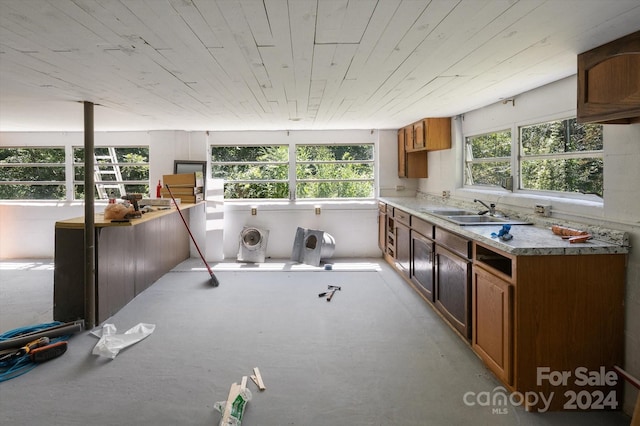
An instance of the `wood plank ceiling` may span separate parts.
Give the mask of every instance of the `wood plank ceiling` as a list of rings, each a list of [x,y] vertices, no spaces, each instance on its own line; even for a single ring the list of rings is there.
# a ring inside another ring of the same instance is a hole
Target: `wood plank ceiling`
[[[96,102],[96,130],[141,130],[164,129],[199,130],[347,129],[397,128],[427,116],[454,116],[576,73],[576,54],[640,29],[640,4],[639,0],[152,0],[0,0],[0,130],[79,130],[82,126],[80,101]]]

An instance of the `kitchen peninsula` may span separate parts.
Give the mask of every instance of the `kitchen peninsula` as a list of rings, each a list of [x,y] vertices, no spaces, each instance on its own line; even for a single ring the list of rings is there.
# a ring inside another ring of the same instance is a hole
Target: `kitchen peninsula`
[[[95,324],[100,324],[114,314],[163,275],[189,256],[189,237],[176,208],[165,210],[157,210],[143,214],[141,218],[133,219],[125,223],[113,223],[109,220],[105,220],[103,214],[95,214],[95,293],[96,297]],[[54,320],[64,322],[86,319],[84,277],[84,216],[56,222],[55,233],[54,308]],[[189,211],[199,204],[180,204],[181,210],[188,223],[190,216]]]

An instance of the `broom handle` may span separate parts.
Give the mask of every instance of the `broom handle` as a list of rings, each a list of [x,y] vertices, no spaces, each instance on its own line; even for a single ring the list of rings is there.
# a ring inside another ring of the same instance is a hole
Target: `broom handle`
[[[191,232],[189,227],[172,193],[168,184],[165,184],[166,187],[172,199],[183,222],[190,236],[192,241],[207,269],[210,275],[214,275],[210,267],[206,261],[192,233]]]

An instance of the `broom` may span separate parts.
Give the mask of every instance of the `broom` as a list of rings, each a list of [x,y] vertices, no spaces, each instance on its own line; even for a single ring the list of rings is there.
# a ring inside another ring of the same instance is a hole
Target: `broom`
[[[194,237],[173,195],[168,184],[165,184],[171,198],[176,206],[178,212],[185,226],[194,245],[197,250],[209,273],[211,278],[211,285],[216,288],[219,284],[219,282],[202,254]]]

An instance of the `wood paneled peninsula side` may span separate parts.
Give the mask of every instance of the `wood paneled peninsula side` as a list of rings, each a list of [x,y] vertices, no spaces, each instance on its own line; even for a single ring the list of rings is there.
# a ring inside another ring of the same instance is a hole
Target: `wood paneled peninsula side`
[[[588,409],[620,409],[622,402],[622,378],[603,383],[581,379],[612,371],[615,365],[623,365],[625,275],[629,242],[627,233],[603,228],[587,229],[596,237],[585,243],[573,244],[552,233],[550,227],[534,225],[511,225],[512,240],[502,241],[494,236],[501,228],[501,224],[460,226],[427,211],[446,207],[420,198],[393,197],[379,199],[380,232],[386,235],[379,240],[385,258],[470,347],[508,390],[524,396],[526,408],[534,411]],[[602,394],[603,407],[576,405],[576,397],[581,395],[595,401]],[[562,373],[567,379],[560,382],[551,379]]]
[[[126,223],[112,223],[101,214],[95,214],[95,291],[96,297],[95,324],[100,324],[114,314],[163,275],[181,262],[189,257],[189,235],[175,207],[165,210],[159,210],[143,214],[142,218],[134,219]],[[55,227],[54,314],[54,320],[65,322],[80,319],[87,319],[85,309],[84,266],[84,216],[56,222]],[[181,204],[181,210],[188,224],[191,209],[205,204]]]

